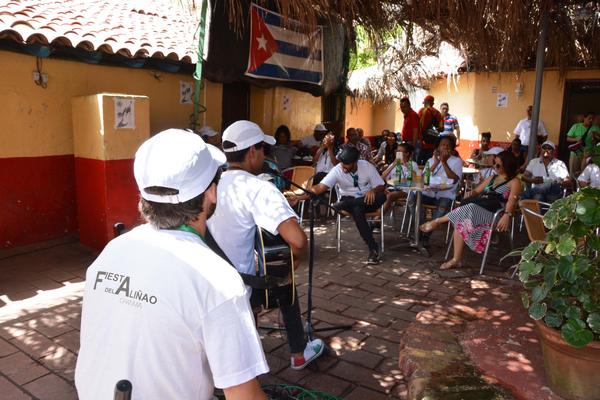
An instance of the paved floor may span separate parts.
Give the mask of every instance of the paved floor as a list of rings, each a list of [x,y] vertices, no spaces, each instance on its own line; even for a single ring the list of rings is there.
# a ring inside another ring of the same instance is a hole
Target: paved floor
[[[433,235],[432,257],[423,257],[409,251],[387,251],[384,262],[373,266],[364,264],[367,254],[352,224],[347,226],[343,234],[342,253],[336,253],[332,224],[324,224],[316,229],[317,246],[314,278],[312,323],[314,328],[323,328],[335,325],[351,325],[353,329],[318,332],[316,336],[324,338],[332,352],[302,372],[289,369],[289,354],[284,334],[276,331],[261,331],[263,347],[267,355],[271,371],[260,379],[264,383],[292,383],[352,400],[402,399],[406,392],[406,385],[398,366],[398,346],[401,334],[420,311],[473,285],[475,269],[467,268],[442,274],[437,267],[444,251],[440,232]],[[17,255],[0,254],[0,390],[2,399],[22,399],[65,400],[77,398],[73,383],[74,368],[79,345],[81,298],[85,270],[96,254],[75,242]],[[305,261],[298,271],[299,290],[303,309],[306,312],[307,266]],[[280,320],[278,312],[272,311],[259,316],[259,325],[278,324]],[[396,231],[386,232],[386,243],[390,245],[402,240]],[[487,273],[505,277],[506,271],[493,266]],[[467,263],[476,266],[480,260],[479,256],[470,254]],[[501,242],[498,252],[505,252],[506,246]],[[497,263],[498,255],[492,254],[491,261]]]

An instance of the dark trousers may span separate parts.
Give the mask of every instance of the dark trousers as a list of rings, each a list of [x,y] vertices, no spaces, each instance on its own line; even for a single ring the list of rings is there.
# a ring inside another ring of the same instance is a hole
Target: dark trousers
[[[288,339],[289,348],[291,353],[302,353],[306,347],[307,341],[302,323],[299,303],[297,295],[293,304],[289,306],[285,305],[280,305],[280,309],[282,316]]]
[[[378,250],[378,246],[373,237],[372,231],[369,225],[365,214],[379,209],[386,202],[386,196],[384,192],[380,192],[376,194],[373,204],[367,205],[364,201],[364,197],[358,197],[344,196],[336,203],[332,206],[338,210],[343,210],[351,213],[357,228],[361,237],[367,245],[370,250]]]
[[[433,150],[431,149],[424,149],[421,147],[423,146],[418,144],[418,146],[415,152],[414,158],[416,163],[419,165],[425,165],[429,159],[433,156]]]
[[[563,196],[563,189],[560,184],[553,183],[551,184],[543,184],[532,187],[521,194],[521,199],[533,199],[544,202],[551,203],[559,199]]]

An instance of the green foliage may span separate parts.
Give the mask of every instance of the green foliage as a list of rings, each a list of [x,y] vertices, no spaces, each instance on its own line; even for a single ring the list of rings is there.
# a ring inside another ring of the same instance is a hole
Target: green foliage
[[[350,58],[349,69],[352,71],[372,66],[377,64],[377,60],[374,47],[365,29],[361,26],[356,26],[355,28],[356,40],[356,48],[350,52]]]
[[[523,283],[526,291],[522,295],[523,304],[528,310],[530,317],[536,320],[543,320],[547,326],[559,330],[563,339],[573,347],[582,347],[594,340],[600,340],[600,263],[596,256],[596,252],[600,251],[600,239],[596,233],[600,228],[600,190],[587,188],[555,202],[544,216],[544,224],[550,230],[547,236],[547,243],[533,242],[521,251],[521,259],[519,265],[519,278]]]

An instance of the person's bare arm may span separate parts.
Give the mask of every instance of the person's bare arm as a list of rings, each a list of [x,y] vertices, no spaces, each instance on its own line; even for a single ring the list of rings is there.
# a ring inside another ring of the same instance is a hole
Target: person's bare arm
[[[500,232],[504,232],[508,230],[509,226],[510,218],[509,213],[514,215],[516,209],[517,203],[521,189],[521,185],[518,179],[513,179],[507,184],[510,188],[510,193],[509,198],[506,205],[504,215],[500,219],[497,225],[496,229]]]
[[[541,177],[534,177],[532,173],[529,171],[525,171],[524,176],[523,174],[522,180],[527,183],[534,184],[542,184],[543,182],[543,178]]]
[[[443,167],[445,171],[447,177],[450,179],[458,181],[460,179],[458,175],[451,169],[447,162],[452,154],[449,152],[444,152],[440,155],[440,159]]]
[[[256,378],[249,381],[239,385],[224,389],[225,398],[228,400],[267,400],[267,396],[265,394],[262,390]]]
[[[381,178],[385,181],[387,177],[396,166],[396,163],[394,162],[392,163],[390,163],[388,167],[380,174]]]
[[[469,192],[465,193],[465,198],[473,197],[473,196],[481,194],[489,183],[491,181],[492,177],[487,177],[489,178],[484,179],[479,185]]]
[[[456,131],[456,135],[457,139],[456,143],[457,147],[460,143],[460,126],[457,126],[455,127]]]
[[[277,229],[279,233],[289,246],[292,250],[293,254],[297,257],[301,257],[304,253],[306,249],[307,245],[307,239],[306,235],[300,226],[295,218],[289,218],[278,225]]]

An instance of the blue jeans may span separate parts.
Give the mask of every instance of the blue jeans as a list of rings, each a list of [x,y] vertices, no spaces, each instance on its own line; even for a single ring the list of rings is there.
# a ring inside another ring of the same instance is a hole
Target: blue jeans
[[[526,190],[521,196],[522,199],[532,199],[544,202],[551,203],[559,199],[563,196],[563,189],[560,184],[554,183],[549,184],[541,184]]]

